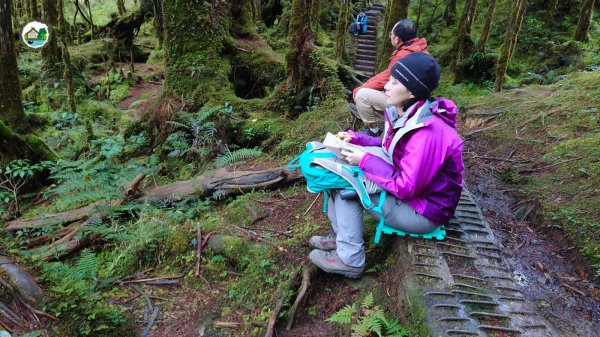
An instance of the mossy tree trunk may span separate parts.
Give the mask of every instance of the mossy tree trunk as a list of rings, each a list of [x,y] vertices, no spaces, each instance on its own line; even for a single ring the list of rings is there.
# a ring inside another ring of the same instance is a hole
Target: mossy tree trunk
[[[28,0],[28,11],[30,18],[31,19],[35,20],[39,20],[40,19],[39,14],[37,2],[37,0]]]
[[[496,0],[490,0],[483,29],[482,30],[481,36],[478,43],[477,50],[482,53],[485,51],[485,46],[488,38],[491,25],[493,19],[493,15],[495,10],[496,4]]]
[[[12,10],[10,1],[2,1],[0,4],[0,74],[1,72],[0,81],[0,120],[2,120],[11,128],[16,131],[22,132],[26,130],[27,123],[25,121],[25,116],[21,100],[22,96],[19,78],[12,25],[12,19],[11,14]],[[0,140],[6,135],[0,134]]]
[[[85,0],[85,4],[87,8],[88,12],[88,18],[90,26],[91,34],[91,38],[92,40],[95,39],[95,28],[93,20],[93,17],[91,9],[91,5],[89,0]],[[75,0],[77,1],[79,0]]]
[[[256,28],[256,24],[253,7],[254,7],[254,0],[244,0],[242,1],[234,1],[231,9],[234,20],[234,29],[238,36],[249,38],[258,39],[258,33]]]
[[[154,19],[153,23],[157,34],[158,40],[158,48],[160,49],[163,45],[164,31],[163,27],[164,23],[163,14],[163,0],[152,0],[153,5]]]
[[[466,0],[464,9],[458,25],[458,30],[456,39],[450,51],[453,55],[453,60],[451,63],[451,69],[454,75],[453,80],[454,83],[459,82],[462,77],[460,66],[464,59],[472,54],[474,45],[470,35],[472,23],[473,23],[476,12],[476,8],[477,0]]]
[[[310,18],[313,32],[316,32],[319,28],[319,21],[321,6],[321,0],[311,0]]]
[[[454,22],[456,14],[456,0],[448,0],[445,9],[443,16],[444,22],[446,22],[446,24],[450,24]]]
[[[125,5],[123,0],[117,0],[117,7],[119,15],[123,15],[127,12],[126,11]]]
[[[71,63],[70,54],[68,49],[67,36],[68,32],[66,22],[64,15],[64,0],[58,0],[59,28],[58,34],[60,38],[62,45],[62,55],[64,66],[64,79],[66,84],[67,92],[67,102],[71,113],[76,113],[76,107],[74,95],[73,80],[73,68]]]
[[[509,61],[514,50],[520,28],[524,15],[526,7],[526,0],[516,0],[516,3],[510,15],[507,28],[496,67],[495,91],[500,92],[501,91]]]
[[[443,0],[438,0],[440,1],[435,1],[435,2],[432,7],[433,7],[430,11],[431,14],[430,14],[427,25],[424,31],[424,34],[426,34],[432,31],[432,27],[433,23],[436,19],[436,13],[439,6],[441,5],[442,1]]]
[[[261,19],[261,14],[262,10],[261,1],[259,0],[252,0],[252,3],[251,1],[252,6],[253,18],[255,22],[259,22]]]
[[[291,4],[291,11],[289,29],[289,48],[286,57],[286,66],[288,78],[288,86],[291,90],[293,94],[297,94],[308,84],[310,79],[309,56],[312,52],[314,48],[313,35],[310,18],[312,0],[293,0]]]
[[[57,0],[43,0],[43,17],[44,23],[48,25],[50,37],[46,45],[42,49],[43,65],[44,69],[51,72],[55,72],[58,68],[58,65],[61,60],[60,53],[58,46],[58,37],[56,33],[58,26],[58,21]]]
[[[393,47],[390,42],[388,33],[392,30],[396,22],[403,18],[407,18],[410,0],[390,0],[388,4],[386,17],[384,23],[384,32],[382,40],[379,43],[379,50],[381,51],[378,55],[378,65],[377,70],[380,71],[387,68],[390,55],[393,51]]]
[[[419,3],[417,11],[417,15],[415,23],[417,28],[418,29],[422,12],[423,6],[423,0],[419,0]]]
[[[581,9],[577,26],[576,31],[573,37],[575,40],[584,42],[588,40],[588,33],[591,21],[592,13],[594,6],[595,0],[584,0]]]
[[[517,16],[515,19],[515,24],[514,37],[511,41],[511,43],[509,53],[509,61],[513,57],[519,33],[521,29],[524,18],[525,13],[527,4],[527,0],[523,0],[518,3],[518,6],[519,4]]]
[[[350,8],[350,0],[340,0],[340,6],[338,14],[337,32],[336,41],[336,61],[340,62],[342,58],[345,46],[346,28],[348,20]]]
[[[554,13],[558,5],[559,0],[553,0],[549,7],[548,7],[545,18],[545,24],[548,25],[552,24],[554,15]]]

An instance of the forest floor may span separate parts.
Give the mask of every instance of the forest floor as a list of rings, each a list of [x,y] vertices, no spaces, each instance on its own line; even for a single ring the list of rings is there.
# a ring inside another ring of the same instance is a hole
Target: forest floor
[[[520,199],[513,196],[510,189],[490,169],[489,163],[477,156],[484,156],[491,150],[479,141],[466,141],[465,156],[467,169],[466,183],[476,198],[495,234],[504,248],[506,261],[520,281],[525,297],[538,305],[543,314],[564,331],[576,332],[579,327],[600,326],[600,280],[594,275],[592,266],[583,259],[576,249],[565,245],[566,240],[563,232],[546,226],[535,218],[518,221],[513,212]],[[228,291],[227,282],[210,283],[204,279],[204,287],[187,281],[176,285],[160,286],[144,286],[145,290],[161,309],[150,336],[211,336],[211,328],[214,324],[229,325],[216,335],[232,335],[243,324],[263,325],[267,322],[248,323],[243,317],[252,317],[252,311],[233,311],[215,321],[213,317],[218,317]],[[313,280],[304,309],[297,313],[293,329],[284,331],[285,319],[281,319],[277,331],[277,336],[331,336],[339,334],[339,327],[325,320],[343,307],[353,303],[355,295],[365,288],[374,287],[383,288],[388,294],[395,287],[388,283],[390,269],[368,274],[359,282],[319,272]],[[255,227],[276,233],[288,233],[293,232],[299,211],[317,218],[325,218],[320,209],[321,201],[317,200],[310,209],[298,210],[298,205],[312,204],[316,196],[305,191],[288,198],[280,192],[273,192],[270,197],[257,201],[269,213],[268,217],[255,223]],[[117,104],[120,109],[132,108],[132,102],[145,100],[134,107],[142,112],[153,104],[161,90],[159,83],[140,80],[129,91],[129,97]],[[129,313],[141,330],[144,326],[141,318],[149,313],[144,313],[144,300],[133,289],[129,289],[130,295],[129,299],[113,301],[129,307]],[[292,252],[284,258],[284,264],[299,264],[306,260],[310,249],[306,244],[301,251]],[[267,168],[268,162],[235,168],[254,170]],[[136,72],[152,74],[153,68],[136,63]]]

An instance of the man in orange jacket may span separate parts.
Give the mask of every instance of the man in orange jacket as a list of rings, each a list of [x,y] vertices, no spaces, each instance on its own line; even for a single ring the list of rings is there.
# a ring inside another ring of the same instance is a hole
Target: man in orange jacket
[[[395,50],[391,55],[388,67],[382,72],[375,75],[369,79],[362,85],[354,89],[353,94],[355,104],[349,104],[350,111],[358,118],[362,120],[365,125],[364,133],[374,136],[378,136],[383,122],[383,112],[385,108],[385,95],[383,89],[385,85],[389,80],[392,67],[402,58],[413,52],[421,52],[428,53],[427,48],[427,42],[425,38],[417,38],[416,24],[411,20],[407,19],[400,19],[394,26],[389,34],[391,43]]]

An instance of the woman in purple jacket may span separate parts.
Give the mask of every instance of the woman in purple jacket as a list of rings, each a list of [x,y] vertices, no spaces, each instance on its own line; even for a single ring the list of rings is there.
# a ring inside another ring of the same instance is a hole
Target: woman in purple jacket
[[[367,177],[388,192],[382,208],[386,225],[411,233],[428,233],[447,222],[453,215],[459,200],[463,184],[462,141],[455,130],[456,118],[456,106],[451,101],[441,98],[431,99],[431,92],[438,86],[440,69],[434,57],[420,52],[408,55],[393,66],[389,80],[384,88],[386,99],[385,130],[382,139],[351,131],[338,133],[342,140],[365,147],[379,146],[388,157],[360,151],[342,152],[348,162],[361,168]],[[312,262],[324,271],[356,278],[361,277],[365,262],[365,255],[363,235],[363,207],[359,200],[343,200],[339,192],[331,192],[328,205],[328,216],[332,222],[333,232],[326,236],[313,236],[308,242],[314,249],[309,256]],[[378,219],[381,215],[371,210],[366,211]],[[379,200],[376,194],[371,200]]]

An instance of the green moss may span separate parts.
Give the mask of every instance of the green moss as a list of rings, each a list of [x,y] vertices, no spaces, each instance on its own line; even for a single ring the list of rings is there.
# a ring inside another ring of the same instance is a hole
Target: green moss
[[[0,120],[0,137],[4,139],[12,139],[13,137],[13,133],[11,129],[7,126],[6,126],[2,120]]]
[[[129,88],[129,84],[125,82],[126,83],[121,83],[111,88],[110,95],[110,100],[116,103],[121,101],[128,97]]]
[[[494,128],[479,135],[481,141],[489,142],[491,148],[506,147],[504,152],[499,148],[492,153],[499,156],[505,155],[509,150],[506,145],[516,146],[516,154],[527,155],[541,153],[541,157],[532,157],[532,163],[514,165],[502,175],[506,183],[515,183],[525,197],[535,196],[538,205],[537,212],[538,218],[550,226],[564,229],[566,235],[580,251],[595,264],[600,264],[600,215],[597,211],[597,206],[600,202],[600,159],[600,142],[599,129],[600,93],[596,85],[600,82],[600,72],[580,72],[569,74],[567,78],[549,86],[532,86],[522,89],[476,98],[467,103],[466,116],[484,111],[504,111],[493,123],[505,123],[502,127]],[[515,140],[515,127],[520,137],[526,140]],[[540,114],[549,114],[542,118]]]

